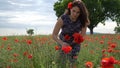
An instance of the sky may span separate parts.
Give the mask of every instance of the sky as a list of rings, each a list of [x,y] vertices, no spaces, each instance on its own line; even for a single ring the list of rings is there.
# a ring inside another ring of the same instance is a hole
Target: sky
[[[34,29],[34,33],[37,34],[51,34],[53,30],[55,24],[57,20],[57,18],[55,14],[55,10],[54,12],[53,7],[54,3],[58,0],[0,0],[0,36],[11,35],[27,35],[26,30],[30,29]],[[102,25],[103,24],[98,24],[98,26],[94,28],[94,32],[103,33],[114,33],[114,28],[116,25],[116,23],[111,21],[112,20],[108,20],[104,23],[106,23],[106,26]],[[87,32],[89,32],[89,29],[87,29]]]

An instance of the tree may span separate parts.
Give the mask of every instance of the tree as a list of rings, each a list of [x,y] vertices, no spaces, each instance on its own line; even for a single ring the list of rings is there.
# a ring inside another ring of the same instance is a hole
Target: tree
[[[118,27],[120,24],[120,0],[102,0],[102,4],[104,7],[106,15],[106,17],[109,17],[112,21],[116,21]]]
[[[100,23],[104,24],[105,26],[105,23],[104,23],[106,19],[104,11],[102,4],[103,3],[99,0],[93,0],[87,1],[89,0],[83,0],[86,5],[87,8],[89,12],[89,18],[91,23],[90,24],[88,27],[90,31],[90,34],[93,34],[93,29]]]
[[[120,34],[120,26],[116,26],[118,27],[114,27],[116,28],[114,30],[116,34]]]
[[[93,34],[93,29],[100,23],[104,24],[105,26],[105,23],[104,22],[108,19],[110,18],[111,20],[116,21],[119,26],[120,22],[119,24],[120,20],[120,0],[93,0],[87,1],[89,0],[83,0],[83,1],[85,4],[88,10],[89,14],[89,18],[91,23],[90,24],[88,27],[90,29],[90,33]],[[65,10],[67,7],[68,2],[72,1],[70,0],[61,0],[57,1],[54,5],[54,9],[56,12],[56,16],[58,17],[63,14]]]
[[[58,0],[54,5],[54,9],[56,12],[56,16],[59,17],[62,15],[67,7],[67,5],[68,3],[74,1],[72,0]]]
[[[34,31],[33,29],[28,29],[27,32],[27,34],[32,35],[34,34],[33,30]]]
[[[88,0],[83,0],[85,2],[87,8],[87,7],[90,14],[89,14],[89,16],[91,23],[88,27],[90,29],[90,33],[93,34],[93,28],[97,26],[99,22],[104,23],[105,20],[105,14],[104,11],[102,10],[102,5],[101,5],[101,2],[99,0],[92,0],[92,1],[90,0],[89,2]],[[55,3],[55,5],[54,5],[54,9],[56,11],[56,15],[59,17],[60,15],[63,14],[64,11],[66,7],[67,8],[67,3],[70,2],[70,0],[67,0],[65,4],[65,0],[62,0]],[[61,7],[63,11],[60,11]],[[65,5],[65,6],[62,6],[62,5]],[[59,7],[57,7],[58,5]],[[59,4],[58,3],[59,3]],[[64,9],[64,10],[63,10]],[[58,12],[59,11],[59,12]]]

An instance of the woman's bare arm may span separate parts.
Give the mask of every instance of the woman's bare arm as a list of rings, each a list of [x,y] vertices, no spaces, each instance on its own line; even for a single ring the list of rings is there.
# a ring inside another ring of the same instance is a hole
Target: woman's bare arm
[[[86,35],[86,31],[89,24],[90,26],[90,23],[89,18],[86,23],[85,27],[82,28],[81,31],[82,36],[85,36]]]
[[[82,28],[81,31],[82,36],[85,36],[86,34],[87,26],[86,26]]]
[[[61,18],[60,17],[55,25],[52,35],[53,39],[58,43],[61,45],[69,45],[58,38],[58,34],[60,30],[63,25],[63,22]]]

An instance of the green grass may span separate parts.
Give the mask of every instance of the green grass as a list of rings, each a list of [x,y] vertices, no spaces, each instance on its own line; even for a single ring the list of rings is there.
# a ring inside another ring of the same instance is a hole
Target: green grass
[[[58,68],[56,63],[58,55],[58,50],[57,52],[54,48],[57,44],[53,41],[51,36],[49,35],[43,35],[41,36],[6,36],[7,40],[3,40],[3,36],[0,37],[0,68]],[[89,61],[93,62],[94,67],[92,68],[96,68],[100,67],[102,56],[102,50],[105,49],[107,50],[109,45],[108,46],[108,41],[112,42],[117,44],[117,47],[113,50],[117,50],[120,51],[120,39],[117,38],[120,38],[120,35],[114,35],[116,34],[111,35],[109,34],[107,35],[97,34],[95,35],[88,35],[87,34],[86,39],[81,45],[81,50],[79,54],[79,56],[77,62],[78,62],[77,65],[78,67],[76,68],[85,68],[85,64],[88,60]],[[116,58],[115,59],[120,61],[119,55],[120,57],[120,52],[114,52],[108,53],[110,52],[105,52],[106,55],[107,53],[107,57],[108,57],[112,56]],[[31,40],[32,42],[31,44],[27,44],[26,40]],[[115,68],[119,68],[120,66],[120,65],[116,64],[115,63]],[[100,41],[104,41],[104,43],[102,44],[100,44]],[[28,58],[29,55],[32,55],[32,58]],[[19,42],[15,42],[15,39],[19,40],[17,41]],[[18,54],[17,55],[15,58],[14,54]],[[24,55],[24,52],[26,52],[26,55]],[[68,66],[68,63],[65,64]],[[60,65],[63,66],[63,64]],[[106,38],[101,38],[104,37]],[[85,46],[86,45],[88,46]]]

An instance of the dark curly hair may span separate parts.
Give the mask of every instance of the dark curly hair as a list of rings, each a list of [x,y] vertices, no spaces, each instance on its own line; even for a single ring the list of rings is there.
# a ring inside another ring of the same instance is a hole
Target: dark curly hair
[[[80,15],[77,20],[80,20],[83,28],[84,26],[85,28],[86,22],[90,22],[88,20],[88,11],[85,5],[82,1],[73,1],[72,3],[72,7],[76,7],[75,6],[79,7],[80,11]],[[70,9],[68,7],[68,13],[66,13],[70,15]]]

